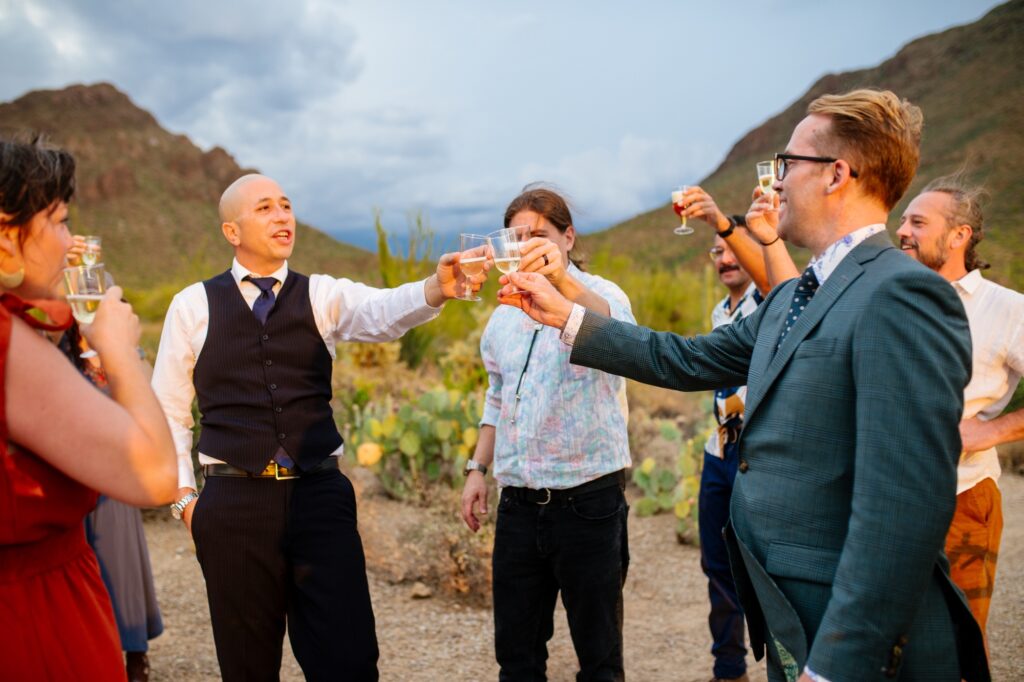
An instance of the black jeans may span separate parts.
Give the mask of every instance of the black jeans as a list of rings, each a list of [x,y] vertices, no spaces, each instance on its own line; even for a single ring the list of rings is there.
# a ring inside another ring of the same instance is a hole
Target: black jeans
[[[629,560],[627,537],[627,507],[621,488],[614,486],[542,505],[502,495],[498,509],[493,565],[493,583],[496,657],[500,667],[499,681],[546,681],[547,642],[552,636],[555,601],[560,590],[579,664],[578,682],[623,680],[622,626],[623,620],[623,589]]]

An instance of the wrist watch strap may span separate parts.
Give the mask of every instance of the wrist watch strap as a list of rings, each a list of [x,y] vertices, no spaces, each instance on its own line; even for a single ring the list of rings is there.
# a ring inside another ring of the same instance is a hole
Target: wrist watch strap
[[[486,475],[488,469],[486,465],[481,464],[471,459],[466,462],[464,469],[464,475],[468,476],[471,471],[478,471],[482,473],[480,474]]]

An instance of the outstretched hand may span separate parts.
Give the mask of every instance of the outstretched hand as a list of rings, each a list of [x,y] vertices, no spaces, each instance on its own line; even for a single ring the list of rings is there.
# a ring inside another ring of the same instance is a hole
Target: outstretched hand
[[[475,275],[467,276],[459,266],[460,252],[442,254],[434,275],[429,278],[426,283],[425,293],[428,304],[437,307],[449,299],[455,298],[465,294],[468,290],[474,293],[478,292],[486,280],[491,265],[490,261],[485,262],[483,270]]]
[[[572,311],[573,303],[558,292],[545,276],[536,272],[513,272],[498,280],[504,285],[498,293],[498,299],[500,303],[520,308],[531,318],[540,323],[560,329],[564,327]],[[521,291],[515,292],[516,287]]]

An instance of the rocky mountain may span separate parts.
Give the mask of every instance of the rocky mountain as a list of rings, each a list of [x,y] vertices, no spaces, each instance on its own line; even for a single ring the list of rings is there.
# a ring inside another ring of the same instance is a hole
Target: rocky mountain
[[[240,175],[254,170],[241,168],[227,151],[219,147],[204,152],[185,136],[167,132],[151,114],[135,105],[129,97],[108,83],[91,85],[75,85],[61,90],[33,91],[11,102],[0,104],[0,133],[7,135],[31,131],[45,133],[51,141],[74,152],[77,163],[78,191],[71,210],[72,228],[75,233],[100,235],[104,240],[104,258],[119,283],[135,290],[176,290],[180,285],[215,275],[229,265],[231,252],[220,231],[216,205],[224,188]],[[292,266],[303,272],[329,272],[361,279],[375,279],[375,258],[368,252],[340,242],[307,225],[300,225]]]
[[[925,118],[921,162],[915,181],[891,215],[888,227],[894,231],[905,205],[929,180],[964,167],[973,179],[983,183],[991,195],[986,211],[987,235],[978,252],[993,265],[990,276],[1021,291],[1024,286],[1024,156],[1024,0],[1015,0],[997,7],[976,22],[917,39],[903,47],[896,55],[873,68],[823,76],[783,111],[741,137],[716,170],[701,182],[727,214],[744,212],[756,182],[755,163],[783,150],[796,123],[804,116],[808,102],[825,93],[839,93],[861,87],[889,88],[922,108]],[[589,251],[627,252],[637,262],[659,267],[681,264],[703,265],[711,241],[710,230],[700,230],[694,237],[675,237],[669,232],[675,218],[667,204],[586,238]],[[793,253],[799,264],[806,261],[809,255]]]

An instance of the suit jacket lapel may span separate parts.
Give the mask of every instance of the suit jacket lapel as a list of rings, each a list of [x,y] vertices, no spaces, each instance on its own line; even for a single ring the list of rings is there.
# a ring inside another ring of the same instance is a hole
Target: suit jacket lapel
[[[873,260],[884,249],[893,248],[891,240],[885,232],[865,240],[846,256],[818,290],[784,340],[780,348],[770,356],[771,350],[766,350],[767,366],[756,384],[748,386],[745,420],[749,424],[750,418],[801,342],[815,329],[848,286],[864,272],[863,263]],[[774,349],[782,328],[780,323],[777,329],[771,329],[772,335],[768,340]],[[779,302],[787,311],[792,301],[792,294]]]

